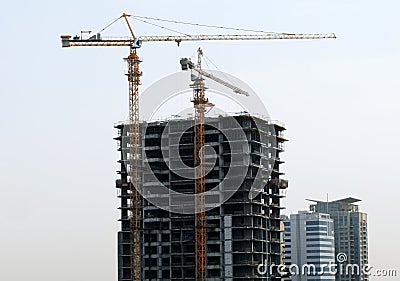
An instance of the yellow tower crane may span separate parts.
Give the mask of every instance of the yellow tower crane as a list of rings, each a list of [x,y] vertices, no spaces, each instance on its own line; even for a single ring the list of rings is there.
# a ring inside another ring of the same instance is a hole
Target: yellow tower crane
[[[183,41],[201,41],[244,40],[275,40],[298,39],[319,39],[336,38],[335,34],[300,34],[278,33],[268,33],[257,35],[221,35],[217,34],[211,35],[189,35],[167,36],[136,36],[128,20],[132,16],[124,13],[118,19],[124,18],[128,26],[131,37],[127,39],[102,39],[100,32],[84,40],[81,32],[81,37],[66,35],[61,35],[62,47],[82,47],[86,46],[97,47],[129,47],[130,51],[126,61],[128,66],[129,100],[129,142],[130,152],[129,163],[130,191],[130,255],[131,279],[137,281],[141,280],[141,249],[140,251],[141,215],[140,176],[140,163],[141,159],[140,142],[139,117],[139,92],[140,78],[142,74],[139,67],[141,61],[137,53],[137,49],[141,48],[143,42],[175,42],[179,45]],[[205,240],[206,239],[204,230],[197,238],[196,244],[200,246],[196,248],[196,268],[196,280],[206,280]],[[204,206],[199,206],[198,210],[204,210]],[[198,132],[199,137],[203,135],[203,132]],[[200,159],[198,155],[194,159]],[[90,33],[88,30],[83,33]],[[201,96],[197,97],[201,100]]]
[[[188,58],[181,58],[180,63],[183,70],[192,70],[198,73],[198,76],[193,79],[193,83],[191,86],[193,89],[193,101],[195,113],[194,124],[194,156],[195,178],[196,210],[196,275],[198,280],[205,280],[206,276],[206,217],[205,208],[206,204],[205,199],[206,186],[205,171],[204,167],[205,163],[205,156],[203,148],[205,141],[204,129],[205,107],[208,102],[208,100],[205,95],[205,89],[206,89],[203,76],[215,81],[234,91],[235,93],[249,96],[248,92],[245,91],[209,73],[203,70],[202,69],[202,60],[203,52],[200,47],[198,50],[198,60],[196,65]]]

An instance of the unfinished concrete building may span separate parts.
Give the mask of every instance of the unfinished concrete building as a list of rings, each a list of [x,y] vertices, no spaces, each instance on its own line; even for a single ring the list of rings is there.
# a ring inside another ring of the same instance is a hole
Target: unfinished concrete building
[[[284,149],[284,125],[245,114],[239,114],[233,117],[239,124],[246,137],[244,141],[250,151],[244,151],[244,146],[240,142],[232,143],[226,137],[226,132],[232,131],[232,117],[208,117],[205,129],[206,144],[213,147],[217,155],[215,164],[206,177],[206,190],[216,188],[215,195],[222,194],[218,186],[225,178],[229,169],[233,169],[237,166],[245,167],[246,173],[232,197],[221,205],[207,211],[206,215],[207,227],[207,248],[206,252],[207,264],[207,280],[282,280],[276,271],[261,274],[257,269],[260,264],[281,264],[283,260],[282,246],[283,242],[283,224],[281,220],[281,202],[289,183],[281,178],[282,174],[280,166],[283,162],[280,157]],[[152,204],[143,198],[141,203],[142,227],[142,241],[141,245],[142,257],[142,280],[195,280],[195,214],[186,214],[167,211]],[[179,145],[179,155],[188,166],[193,165],[193,129],[188,129],[177,139],[176,135],[182,128],[193,126],[193,119],[187,118],[142,124],[142,157],[151,169],[142,173],[142,190],[161,183],[171,190],[187,193],[194,193],[194,179],[184,179],[169,169],[174,159],[168,156],[168,151]],[[119,177],[116,183],[120,200],[121,228],[118,234],[118,281],[131,280],[130,273],[129,184],[128,180],[127,163],[129,149],[127,145],[129,139],[123,123],[116,126],[119,133],[117,139],[121,155]],[[232,155],[236,153],[249,155],[249,163],[234,163]],[[162,133],[168,134],[169,144],[161,144]],[[257,192],[254,199],[249,199],[250,187]],[[148,173],[153,173],[159,183],[152,182],[155,178],[148,177]],[[238,181],[232,176],[232,182]],[[259,172],[260,177],[255,176]]]

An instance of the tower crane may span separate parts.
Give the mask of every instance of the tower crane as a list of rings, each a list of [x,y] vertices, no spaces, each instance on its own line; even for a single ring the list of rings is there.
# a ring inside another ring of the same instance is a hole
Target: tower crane
[[[211,79],[234,91],[235,93],[249,96],[248,92],[245,91],[209,73],[204,71],[201,66],[203,52],[200,47],[198,50],[198,60],[196,65],[188,58],[181,58],[180,63],[183,71],[190,69],[196,71],[199,75],[193,79],[193,83],[191,86],[193,89],[193,101],[195,113],[194,124],[194,156],[195,178],[196,210],[196,278],[199,280],[205,280],[206,276],[206,232],[205,195],[206,190],[205,186],[206,182],[204,169],[205,159],[204,151],[202,148],[205,143],[204,127],[205,109],[208,100],[205,96],[205,89],[206,89],[203,76]]]
[[[129,154],[130,202],[130,271],[132,280],[141,280],[141,254],[140,245],[141,221],[140,166],[141,157],[140,144],[139,109],[139,92],[140,78],[142,74],[139,67],[141,61],[138,55],[137,50],[146,42],[174,42],[178,44],[187,41],[201,41],[244,40],[275,40],[298,39],[317,39],[336,38],[335,34],[301,34],[279,33],[268,33],[256,35],[197,35],[159,36],[136,36],[132,28],[128,19],[131,15],[124,13],[117,19],[124,19],[130,32],[130,38],[126,39],[114,38],[102,39],[100,32],[84,40],[81,32],[81,37],[66,35],[61,35],[62,47],[129,47],[129,55],[125,58],[128,68],[127,75],[129,87]],[[205,258],[201,263],[196,264],[196,280],[205,280]],[[205,240],[205,233],[200,238],[195,238]],[[198,98],[202,103],[200,91]],[[207,77],[204,72],[201,74]]]

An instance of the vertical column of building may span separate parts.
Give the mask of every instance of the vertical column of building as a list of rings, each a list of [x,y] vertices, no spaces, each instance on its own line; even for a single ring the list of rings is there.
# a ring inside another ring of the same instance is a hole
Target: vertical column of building
[[[237,163],[233,161],[232,154],[245,155],[249,155],[250,151],[246,150],[249,146],[253,136],[251,134],[253,122],[251,116],[237,116],[236,120],[241,127],[234,126],[235,121],[230,118],[223,119],[223,128],[226,134],[231,137],[245,133],[246,139],[235,138],[234,141],[226,139],[224,145],[222,153],[226,156],[224,168],[226,171],[245,168],[247,172],[245,179],[241,178],[239,173],[234,173],[231,177],[226,179],[227,186],[239,188],[234,195],[224,204],[223,208],[224,216],[229,217],[232,222],[232,240],[225,243],[227,250],[227,257],[232,256],[232,271],[233,280],[240,280],[246,278],[254,278],[257,274],[256,269],[258,264],[262,263],[263,247],[263,242],[266,243],[266,238],[263,234],[261,219],[261,209],[259,204],[255,204],[261,202],[261,195],[253,200],[249,200],[249,192],[257,173],[260,161],[260,154],[257,163],[248,162],[246,157],[240,157]],[[229,266],[226,271],[231,271]]]
[[[367,214],[359,212],[357,207],[357,212],[350,212],[350,221],[349,223],[350,227],[349,232],[350,242],[354,246],[350,250],[350,258],[354,264],[358,264],[362,268],[368,264],[368,251],[367,228]],[[368,280],[368,276],[360,269],[359,278],[354,280],[363,281]]]
[[[195,218],[193,214],[171,213],[171,280],[194,280],[196,271],[195,254]],[[174,155],[170,155],[170,167],[176,171],[175,161],[181,161],[189,167],[193,167],[194,160],[193,155],[194,155],[193,138],[192,120],[169,120],[169,132],[170,148],[180,152]],[[170,175],[170,189],[177,192],[185,194],[193,194],[195,189],[194,180],[180,176],[172,171],[169,171]],[[195,202],[186,202],[182,199],[175,197],[174,198],[178,205],[172,207],[179,212],[183,212],[187,206],[192,206]],[[185,131],[185,128],[190,128]]]
[[[243,200],[240,199],[236,201],[234,198],[231,198],[220,207],[221,217],[223,225],[222,246],[223,256],[221,277],[228,281],[235,280],[234,267],[235,260],[234,255],[233,241],[237,235],[238,230],[234,223],[235,219],[235,211],[234,205]],[[219,137],[219,158],[220,178],[224,180],[224,184],[223,188],[230,191],[237,184],[237,180],[235,177],[231,178],[227,178],[227,174],[230,169],[236,170],[240,165],[243,166],[243,162],[237,163],[232,157],[232,153],[239,153],[239,149],[242,147],[242,143],[231,144],[228,137],[235,132],[231,132],[233,127],[231,123],[232,119],[228,118],[220,118],[219,123],[219,128],[222,132]]]
[[[232,281],[233,279],[233,265],[232,244],[232,217],[230,216],[225,216],[224,219],[224,241],[223,239],[224,245],[223,251],[224,253],[224,273],[223,271],[224,280],[228,281]]]
[[[294,226],[291,222],[288,216],[282,216],[284,225],[284,242],[283,246],[284,246],[283,252],[284,256],[284,263],[287,269],[288,268],[290,267],[292,263],[296,264],[295,257],[295,253],[296,249],[294,247],[292,250],[292,242],[295,238],[296,237],[292,237],[292,235],[291,231]],[[286,281],[290,280],[290,276],[289,271],[287,275],[284,280]]]
[[[171,230],[170,214],[169,212],[151,204],[147,200],[143,200],[143,258],[142,275],[144,280],[169,280],[171,275],[170,268]],[[157,197],[164,196],[163,200],[169,200],[168,195],[159,195],[156,189],[159,182],[166,186],[169,186],[169,172],[166,160],[163,156],[162,150],[161,137],[166,126],[166,122],[154,122],[147,124],[146,129],[142,128],[143,144],[143,152],[145,164],[148,165],[149,169],[143,169],[143,186],[142,190],[148,197],[155,196]]]
[[[272,156],[273,157],[272,168],[270,165],[271,174],[271,178],[268,183],[269,193],[269,202],[268,202],[270,210],[269,230],[270,256],[269,261],[271,265],[273,264],[278,265],[283,264],[284,257],[282,250],[282,245],[284,241],[282,224],[281,211],[284,208],[281,204],[281,198],[285,197],[285,190],[288,186],[288,182],[280,178],[284,174],[280,169],[280,165],[285,162],[281,159],[281,155],[284,151],[286,139],[284,137],[283,133],[285,129],[284,125],[278,122],[275,122],[271,131],[274,135],[275,141],[271,143],[275,147],[275,152]],[[272,280],[280,280],[280,275],[273,269]]]
[[[280,264],[282,259],[282,250],[283,230],[280,217],[280,199],[284,196],[280,189],[287,187],[287,181],[279,182],[279,164],[283,163],[272,158],[271,149],[276,150],[277,146],[272,144],[271,137],[275,140],[275,135],[270,133],[274,130],[266,120],[256,119],[256,117],[243,115],[235,117],[246,137],[246,140],[231,142],[228,149],[225,145],[222,151],[222,155],[230,155],[237,153],[249,156],[250,161],[245,163],[229,163],[228,168],[234,170],[237,165],[242,168],[247,166],[247,175],[239,188],[235,193],[223,206],[224,215],[232,218],[232,236],[233,280],[240,280],[248,278],[255,280],[270,280],[269,273],[261,274],[257,270],[259,265],[263,264],[267,260],[275,259],[276,264]],[[268,186],[269,174],[274,166],[276,170],[274,177],[277,181],[276,187]],[[257,197],[249,199],[250,189]],[[232,185],[238,184],[234,177],[227,180],[232,181]],[[271,221],[271,208],[274,208],[273,217]],[[235,127],[224,123],[225,128]],[[280,280],[280,276],[274,275],[275,280]],[[249,147],[249,151],[244,151],[245,147]],[[232,121],[226,118],[225,122]],[[229,157],[226,158],[225,162],[229,161]],[[275,166],[271,163],[275,161]]]
[[[224,278],[224,244],[225,232],[223,231],[224,221],[220,206],[212,208],[212,202],[207,202],[206,198],[206,208],[211,209],[206,212],[206,241],[207,245],[206,254],[206,268],[207,280],[213,281],[217,281]],[[220,184],[224,178],[221,172],[219,152],[221,144],[220,141],[221,137],[220,126],[220,120],[215,118],[206,118],[205,135],[205,144],[213,148],[216,154],[215,165],[206,153],[205,161],[209,163],[208,167],[213,166],[211,171],[206,176],[206,190],[208,193],[208,198],[216,199],[212,201],[220,202],[221,198],[221,191]]]
[[[126,281],[131,280],[130,259],[130,233],[129,210],[130,209],[129,202],[130,195],[129,194],[130,190],[128,180],[128,176],[126,164],[127,152],[126,142],[129,140],[123,124],[119,124],[114,127],[118,130],[118,135],[115,139],[118,144],[118,150],[120,153],[120,160],[117,161],[120,165],[120,169],[116,172],[121,176],[116,182],[116,187],[118,190],[118,197],[120,200],[120,205],[118,209],[120,210],[120,230],[118,233],[118,281]]]
[[[359,249],[359,257],[358,255],[359,262],[361,266],[365,266],[368,265],[369,260],[368,253],[368,245],[367,224],[367,214],[365,213],[359,213],[358,216],[358,222],[357,226],[358,226],[355,230],[354,236],[358,239]],[[367,281],[368,277],[365,273],[361,272],[360,281]],[[356,235],[358,231],[359,235]]]

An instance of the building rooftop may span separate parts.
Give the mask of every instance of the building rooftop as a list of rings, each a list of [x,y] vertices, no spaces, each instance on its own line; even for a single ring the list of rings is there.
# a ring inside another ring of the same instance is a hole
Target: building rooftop
[[[346,198],[332,201],[323,201],[311,199],[305,199],[308,201],[316,203],[332,203],[336,202],[343,203],[351,204],[356,203],[362,201],[362,200],[351,197]]]

